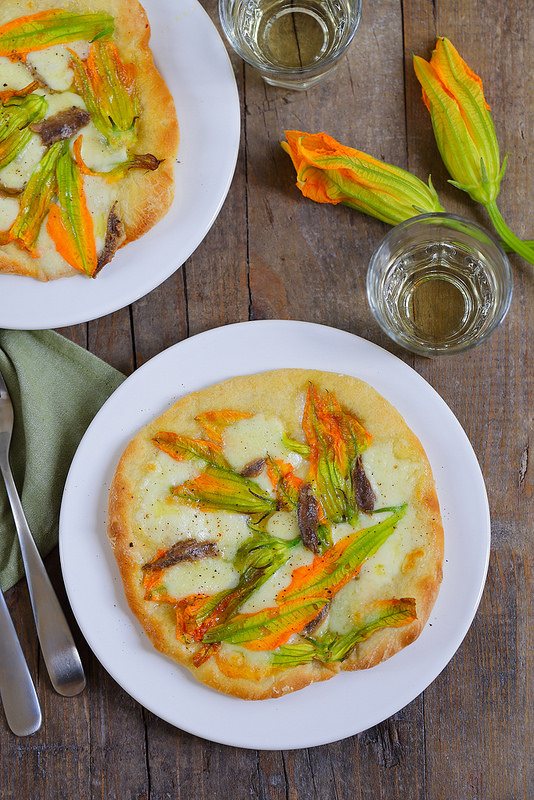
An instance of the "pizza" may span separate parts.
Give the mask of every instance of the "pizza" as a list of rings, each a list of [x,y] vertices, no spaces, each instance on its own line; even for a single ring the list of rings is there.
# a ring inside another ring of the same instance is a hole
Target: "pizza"
[[[236,377],[183,397],[133,437],[119,461],[108,496],[108,536],[119,567],[128,603],[155,648],[189,669],[198,680],[219,691],[244,699],[258,700],[280,696],[342,672],[373,667],[415,641],[428,619],[442,581],[443,529],[431,466],[419,441],[393,406],[368,384],[353,377],[315,370],[289,369]]]
[[[145,11],[136,0],[4,0],[0,5],[0,273],[16,273],[45,281],[80,274],[95,278],[120,248],[142,236],[164,216],[174,198],[174,167],[178,147],[179,129],[173,99],[154,63],[149,45],[150,28]]]

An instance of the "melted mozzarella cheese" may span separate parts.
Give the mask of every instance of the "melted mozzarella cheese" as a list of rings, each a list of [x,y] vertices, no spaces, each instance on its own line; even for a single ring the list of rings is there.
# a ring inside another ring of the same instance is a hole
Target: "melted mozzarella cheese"
[[[77,52],[81,58],[85,58],[88,52],[88,43],[80,41],[63,45],[56,45],[29,53],[27,57],[27,62],[41,80],[51,89],[58,92],[63,92],[70,88],[73,82],[74,74],[70,66],[71,57],[69,52],[69,48]]]
[[[19,207],[18,199],[12,197],[0,195],[0,231],[4,231],[8,229],[14,221],[18,213]]]
[[[416,462],[407,457],[401,443],[394,444],[387,442],[374,445],[363,453],[362,458],[365,468],[377,495],[376,507],[402,504],[422,475],[422,466]]]
[[[4,90],[8,88],[18,90],[22,89],[29,85],[34,79],[31,73],[22,62],[12,62],[6,57],[0,57],[0,89]]]
[[[224,435],[224,451],[232,467],[238,471],[242,469],[246,464],[268,455],[274,459],[282,459],[296,467],[300,466],[302,460],[301,456],[291,452],[283,445],[284,430],[281,421],[275,418],[267,418],[260,413],[252,417],[240,420],[227,428]]]
[[[239,472],[248,464],[267,456],[276,460],[280,459],[292,465],[297,474],[304,464],[301,456],[288,450],[283,443],[284,428],[280,420],[272,417],[267,418],[260,413],[252,417],[240,420],[227,428],[223,435],[224,449],[225,455],[233,469]],[[255,479],[259,486],[265,491],[273,493],[272,485],[265,471]]]
[[[12,189],[22,190],[28,181],[33,171],[47,150],[43,145],[39,136],[33,135],[24,149],[14,160],[0,171],[0,182],[5,186]]]
[[[83,135],[81,152],[84,163],[91,169],[95,171],[108,172],[116,166],[124,162],[129,157],[126,148],[118,149],[111,149],[103,135],[97,129],[91,121],[81,132]]]
[[[296,515],[285,511],[274,512],[267,522],[267,530],[270,535],[281,539],[290,540],[300,535]]]
[[[54,93],[42,92],[47,102],[48,106],[46,114],[47,118],[52,116],[59,112],[74,106],[85,109],[86,107],[82,98],[73,92],[67,91],[60,93]]]
[[[220,558],[205,558],[192,562],[184,562],[176,564],[165,571],[164,584],[170,596],[180,599],[189,595],[199,593],[211,595],[234,587],[238,582],[239,574],[229,563]]]

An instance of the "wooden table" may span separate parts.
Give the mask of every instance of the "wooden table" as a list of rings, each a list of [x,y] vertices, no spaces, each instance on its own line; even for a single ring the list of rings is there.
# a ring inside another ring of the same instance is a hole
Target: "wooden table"
[[[438,678],[408,706],[375,727],[345,740],[307,750],[257,751],[214,744],[178,730],[146,711],[117,685],[91,653],[73,621],[88,680],[87,690],[75,699],[62,699],[52,691],[34,638],[27,632],[30,609],[24,581],[8,592],[8,602],[36,681],[45,719],[39,733],[16,739],[0,721],[0,794],[2,798],[98,798],[220,800],[377,800],[524,800],[534,796],[531,701],[527,679],[532,673],[532,514],[533,474],[531,454],[534,361],[530,338],[534,330],[534,268],[518,257],[511,258],[515,282],[514,300],[505,323],[489,342],[464,355],[430,360],[413,356],[393,345],[374,323],[365,296],[366,264],[388,226],[345,207],[320,206],[302,198],[295,186],[294,170],[279,144],[285,129],[324,130],[342,142],[406,168],[425,179],[430,172],[445,208],[487,224],[485,212],[448,184],[411,64],[412,52],[429,57],[436,35],[447,35],[483,80],[503,152],[512,152],[500,197],[500,210],[519,237],[534,237],[531,209],[534,180],[534,9],[531,1],[427,0],[365,2],[361,26],[349,55],[334,78],[304,94],[267,87],[255,73],[232,56],[242,107],[242,136],[235,177],[219,217],[197,251],[166,282],[133,305],[94,322],[60,331],[127,374],[172,344],[213,327],[251,319],[293,319],[322,323],[365,337],[392,352],[416,370],[439,392],[464,427],[480,462],[487,486],[492,518],[492,550],[487,583],[477,615],[461,647]],[[46,562],[66,606],[56,550]],[[207,11],[217,25],[216,0],[203,0]]]

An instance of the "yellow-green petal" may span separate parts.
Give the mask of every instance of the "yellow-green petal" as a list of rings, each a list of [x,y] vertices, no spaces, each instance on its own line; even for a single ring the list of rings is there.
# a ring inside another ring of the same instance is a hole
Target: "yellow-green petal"
[[[325,133],[309,134],[296,131],[286,131],[287,143],[282,143],[283,148],[291,157],[297,172],[297,185],[305,196],[322,203],[340,203],[364,212],[390,224],[395,224],[422,213],[443,211],[431,182],[427,185],[415,176],[403,169],[376,159],[369,155],[341,144]]]
[[[34,50],[40,50],[54,45],[68,43],[81,39],[89,41],[110,36],[114,29],[114,21],[112,16],[106,13],[100,13],[74,14],[70,12],[55,9],[17,18],[0,27],[0,56],[6,56],[13,59]]]
[[[423,98],[430,113],[435,136],[439,151],[455,185],[465,191],[477,202],[488,203],[497,197],[503,172],[500,165],[499,149],[492,119],[484,95],[480,78],[473,73],[447,39],[439,38],[429,63],[415,54],[413,60],[415,73],[423,89]]]

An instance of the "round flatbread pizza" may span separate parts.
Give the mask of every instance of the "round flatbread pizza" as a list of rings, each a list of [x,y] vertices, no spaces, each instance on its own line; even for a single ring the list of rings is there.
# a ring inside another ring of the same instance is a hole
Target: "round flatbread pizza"
[[[117,250],[145,234],[167,213],[174,196],[174,171],[180,133],[173,98],[154,62],[149,44],[150,28],[145,11],[137,0],[4,0],[0,5],[0,273],[20,274],[46,281],[81,273],[94,278],[112,260]]]
[[[155,648],[189,669],[202,683],[236,697],[256,700],[279,696],[334,676],[340,671],[373,667],[415,641],[427,621],[439,590],[442,575],[443,530],[433,475],[422,445],[394,407],[368,384],[351,376],[312,370],[286,369],[233,378],[184,397],[135,436],[120,459],[109,494],[108,536],[120,570],[129,605]]]

